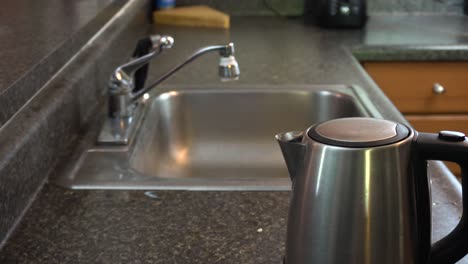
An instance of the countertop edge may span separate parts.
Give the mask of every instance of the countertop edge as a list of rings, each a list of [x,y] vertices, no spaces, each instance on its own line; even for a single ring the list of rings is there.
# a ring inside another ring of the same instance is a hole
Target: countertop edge
[[[92,117],[92,113],[103,100],[108,76],[116,62],[122,62],[129,56],[134,44],[133,41],[111,42],[123,35],[129,35],[136,39],[144,34],[143,26],[148,24],[146,12],[149,2],[142,0],[130,0],[106,22],[106,26],[97,30],[97,36],[84,40],[83,47],[62,67],[58,70],[58,74],[48,81],[33,98],[0,129],[0,209],[0,215],[5,216],[0,218],[0,244],[4,245],[10,235],[13,227],[34,200],[36,194],[57,164],[69,150],[73,143]],[[115,50],[118,45],[125,49],[129,50],[129,55]],[[96,59],[109,56],[110,60]]]

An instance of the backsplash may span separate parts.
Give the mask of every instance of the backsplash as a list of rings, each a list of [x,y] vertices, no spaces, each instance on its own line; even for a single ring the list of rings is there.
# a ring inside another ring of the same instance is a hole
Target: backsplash
[[[282,15],[293,16],[302,15],[304,0],[216,0],[177,0],[177,6],[194,5],[198,5],[202,4],[207,5],[232,15],[272,15],[275,13],[270,9],[272,8]],[[390,13],[438,13],[463,14],[463,0],[367,0],[369,14]]]
[[[370,13],[446,13],[463,14],[463,0],[368,0],[368,6]]]
[[[115,66],[126,60],[129,55],[121,50],[131,50],[134,46],[134,40],[142,36],[147,30],[148,17],[145,11],[149,9],[148,1],[121,1],[125,6],[120,5],[110,10],[101,11],[96,17],[100,23],[96,26],[101,27],[109,20],[109,16],[124,8],[127,11],[117,16],[112,25],[100,31],[63,67],[59,71],[46,85],[0,129],[0,147],[0,248],[42,185],[49,175],[53,174],[73,148],[76,140],[92,119],[97,108],[105,101],[106,85],[109,75]],[[88,37],[80,32],[73,36],[73,41]],[[63,59],[56,56],[58,60]]]
[[[275,14],[268,8],[270,7],[278,11],[282,15],[298,15],[302,14],[304,0],[232,0],[177,0],[177,6],[192,5],[197,5],[204,4],[222,11],[227,13],[231,15],[270,15]]]

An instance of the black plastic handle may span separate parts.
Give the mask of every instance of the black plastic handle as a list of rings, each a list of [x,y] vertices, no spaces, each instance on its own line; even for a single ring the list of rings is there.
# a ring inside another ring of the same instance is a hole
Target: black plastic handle
[[[150,37],[149,36],[143,38],[139,40],[132,55],[133,58],[138,58],[147,54],[151,52],[153,44]],[[134,82],[135,88],[134,86],[133,92],[137,92],[143,88],[147,77],[147,74],[149,66],[150,65],[146,64],[145,65],[138,69],[134,74]]]
[[[429,263],[434,264],[455,263],[462,258],[468,253],[468,223],[467,219],[468,203],[468,140],[464,137],[449,136],[445,137],[441,135],[429,133],[417,133],[416,140],[416,153],[424,163],[428,160],[436,160],[451,161],[460,165],[462,173],[462,179],[463,213],[460,221],[454,230],[437,242],[432,245],[429,256]],[[418,189],[418,206],[423,207],[423,216],[419,215],[419,217],[430,217],[430,208],[424,209],[427,204],[421,196],[429,197],[428,186],[423,187]],[[422,234],[421,240],[429,239],[430,244],[430,233],[426,236],[428,230],[430,232],[430,225],[429,230],[425,227],[421,227],[426,234]],[[420,179],[427,180],[426,175],[415,175]]]

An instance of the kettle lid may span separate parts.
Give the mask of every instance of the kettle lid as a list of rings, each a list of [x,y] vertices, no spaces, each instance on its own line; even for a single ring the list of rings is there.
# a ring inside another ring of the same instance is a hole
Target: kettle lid
[[[328,145],[331,145],[345,147],[373,147],[391,144],[395,143],[409,136],[410,132],[409,128],[401,124],[386,120],[363,117],[355,117],[351,118],[344,118],[327,121],[316,125],[310,128],[307,135],[312,139]]]

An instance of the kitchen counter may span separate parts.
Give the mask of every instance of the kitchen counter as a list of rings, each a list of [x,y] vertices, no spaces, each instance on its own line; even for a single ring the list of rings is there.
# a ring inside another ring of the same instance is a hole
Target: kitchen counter
[[[2,7],[0,11],[0,48],[1,52],[0,57],[0,103],[2,107],[0,113],[0,127],[12,117],[71,57],[125,4],[125,0],[113,1],[109,0],[94,0],[72,1],[50,0],[45,4],[41,2],[22,0],[9,0],[2,3]]]
[[[199,192],[177,191],[71,191],[47,183],[0,254],[0,263],[251,263],[280,263],[284,248],[289,192]],[[232,40],[236,43],[236,52],[242,73],[240,84],[356,84],[366,90],[377,108],[388,119],[405,122],[402,116],[359,65],[353,53],[359,58],[372,60],[389,59],[436,60],[468,59],[467,18],[460,16],[379,16],[370,18],[368,25],[364,30],[326,30],[304,25],[299,21],[273,17],[247,17],[233,18],[231,30],[149,26],[148,33],[165,33],[173,35],[176,41],[175,47],[159,57],[152,65],[150,81],[176,61],[182,59],[199,46]],[[461,211],[460,204],[461,192],[456,180],[432,162],[430,171],[433,189],[434,241],[451,230],[458,220]],[[166,82],[171,85],[200,84],[220,84],[211,68],[215,71],[212,55],[199,59]],[[459,263],[468,263],[465,259]]]
[[[29,206],[47,178],[75,142],[74,139],[84,130],[89,119],[95,114],[97,106],[101,105],[108,77],[113,66],[124,61],[130,56],[120,50],[130,50],[134,47],[136,39],[143,35],[148,25],[148,1],[131,0],[127,1],[82,0],[67,4],[62,1],[51,0],[44,4],[37,5],[24,0],[6,2],[1,11],[0,35],[2,35],[0,71],[2,75],[0,82],[0,245],[1,248],[13,228]]]
[[[36,202],[16,235],[19,243],[8,243],[0,257],[0,263],[111,263],[279,263],[283,252],[289,193],[285,192],[202,192],[162,191],[146,193],[142,191],[73,191],[47,185]]]

